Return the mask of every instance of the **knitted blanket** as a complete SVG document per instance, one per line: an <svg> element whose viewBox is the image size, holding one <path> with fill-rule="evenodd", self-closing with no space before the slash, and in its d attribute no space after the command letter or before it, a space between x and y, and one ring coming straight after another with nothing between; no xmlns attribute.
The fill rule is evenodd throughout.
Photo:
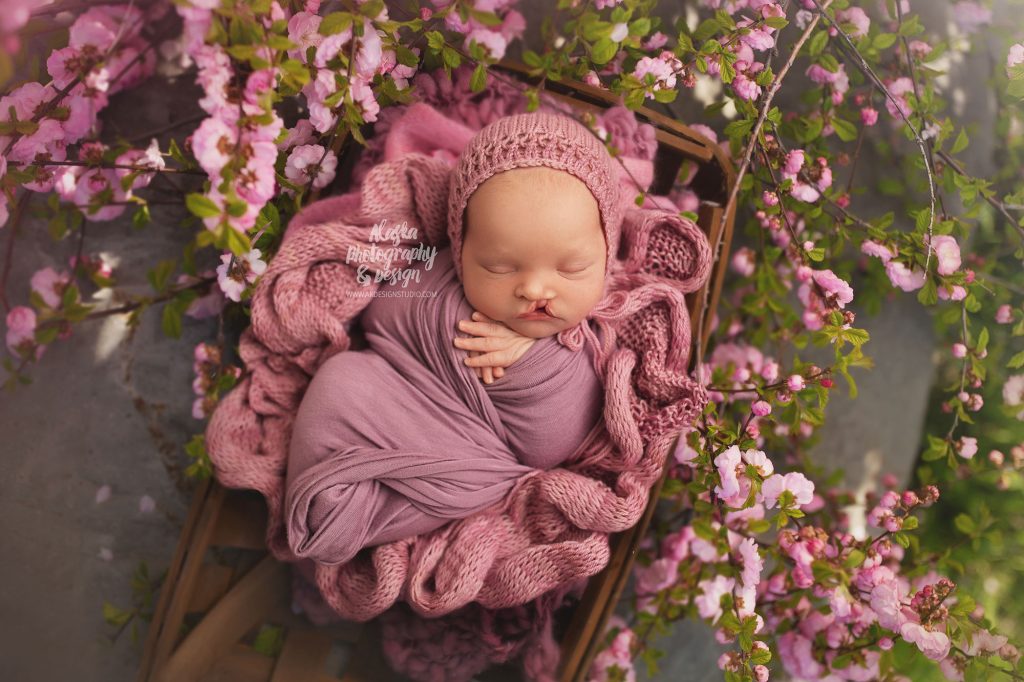
<svg viewBox="0 0 1024 682"><path fill-rule="evenodd" d="M486 612L529 603L549 615L553 606L542 597L597 573L609 561L608 534L628 529L639 520L675 435L698 415L707 398L702 388L689 377L690 325L684 294L700 289L711 271L711 253L701 229L674 211L633 207L624 216L619 260L613 264L606 296L591 313L588 323L559 334L557 342L570 351L592 353L604 390L603 418L565 464L519 477L499 502L427 533L378 545L341 564L315 564L316 587L332 612L352 621L372 619L400 600L421 616L438 617L474 603ZM247 369L241 381L221 402L207 427L207 446L219 481L227 487L259 490L269 507L267 546L281 561L300 561L288 543L284 507L289 445L299 405L313 376L331 358L350 347L349 331L371 299L351 294L357 288L356 264L345 262L349 247L366 248L373 225L383 219L420 226L424 241L443 248L450 163L473 130L502 115L526 108L524 100L497 86L493 98L458 95L440 79L424 74L415 83L427 101L383 117L350 193L311 204L292 219L280 249L256 287L252 302L252 325L241 336L239 351ZM630 113L631 130L620 107L616 124L626 133L616 141L633 140L630 177L640 179L644 190L653 176L652 130L641 133ZM420 121L408 115L416 108L449 120L428 139L413 133ZM403 155L387 158L388 139L407 141L391 146ZM637 188L624 189L623 200L630 203ZM457 112L460 106L477 117Z"/></svg>

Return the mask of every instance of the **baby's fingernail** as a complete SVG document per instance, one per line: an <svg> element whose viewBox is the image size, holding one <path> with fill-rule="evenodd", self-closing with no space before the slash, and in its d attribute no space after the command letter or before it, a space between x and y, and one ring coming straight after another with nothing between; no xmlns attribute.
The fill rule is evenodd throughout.
<svg viewBox="0 0 1024 682"><path fill-rule="evenodd" d="M461 320L458 323L458 327L461 328L465 328L466 322L467 321Z"/></svg>

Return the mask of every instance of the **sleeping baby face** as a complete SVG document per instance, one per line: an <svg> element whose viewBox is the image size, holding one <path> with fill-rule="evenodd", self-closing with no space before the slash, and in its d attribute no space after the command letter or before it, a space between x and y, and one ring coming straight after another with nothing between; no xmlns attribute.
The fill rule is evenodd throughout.
<svg viewBox="0 0 1024 682"><path fill-rule="evenodd" d="M538 338L550 336L580 323L604 295L606 247L597 201L584 183L569 173L545 167L515 168L492 176L473 193L467 205L462 252L463 285L466 297L474 309L527 337Z"/></svg>

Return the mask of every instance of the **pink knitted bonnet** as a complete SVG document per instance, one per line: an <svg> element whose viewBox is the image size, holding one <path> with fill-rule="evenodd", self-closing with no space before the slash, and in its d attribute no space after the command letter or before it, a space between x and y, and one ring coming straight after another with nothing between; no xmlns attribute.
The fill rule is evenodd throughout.
<svg viewBox="0 0 1024 682"><path fill-rule="evenodd" d="M607 249L606 272L617 255L622 211L619 186L613 160L602 142L582 124L567 115L544 112L531 112L503 117L484 127L470 141L462 152L452 178L449 192L447 229L457 275L462 279L461 254L465 210L472 193L490 177L515 168L544 166L570 173L586 184L598 203Z"/></svg>

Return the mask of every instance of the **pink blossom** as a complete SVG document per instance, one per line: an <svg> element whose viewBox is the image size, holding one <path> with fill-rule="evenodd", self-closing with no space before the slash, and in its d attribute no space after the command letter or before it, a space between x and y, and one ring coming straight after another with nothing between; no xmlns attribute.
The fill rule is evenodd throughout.
<svg viewBox="0 0 1024 682"><path fill-rule="evenodd" d="M1009 304L1002 304L997 310L995 317L995 321L1000 324L1009 324L1013 322L1013 312Z"/></svg>
<svg viewBox="0 0 1024 682"><path fill-rule="evenodd" d="M381 64L382 54L382 41L374 25L368 19L364 19L363 28L363 34L358 40L358 45L356 51L355 68L356 74L360 77L368 80L373 78Z"/></svg>
<svg viewBox="0 0 1024 682"><path fill-rule="evenodd" d="M937 295L940 300L945 300L960 301L967 297L967 291L965 287L958 285L953 285L941 284L937 290Z"/></svg>
<svg viewBox="0 0 1024 682"><path fill-rule="evenodd" d="M697 457L699 453L689 445L685 437L681 436L678 440L674 455L675 460L679 463L691 466L696 466L694 461Z"/></svg>
<svg viewBox="0 0 1024 682"><path fill-rule="evenodd" d="M1003 635L995 635L988 630L982 628L974 632L972 638L970 645L966 649L967 655L974 656L982 652L994 653L999 651L1008 642L1008 637Z"/></svg>
<svg viewBox="0 0 1024 682"><path fill-rule="evenodd" d="M914 291L924 286L926 276L923 271L916 269L912 270L902 263L891 259L886 265L886 273L893 286L901 289L906 292Z"/></svg>
<svg viewBox="0 0 1024 682"><path fill-rule="evenodd" d="M764 417L771 413L772 409L770 404L763 400L758 400L751 404L751 409L754 415L760 417Z"/></svg>
<svg viewBox="0 0 1024 682"><path fill-rule="evenodd" d="M97 491L95 495L95 504L103 504L111 498L111 486L107 484L103 484Z"/></svg>
<svg viewBox="0 0 1024 682"><path fill-rule="evenodd" d="M318 30L323 17L304 11L299 11L288 20L288 38L298 46L289 52L289 56L305 61L305 54L309 47L317 48L324 39Z"/></svg>
<svg viewBox="0 0 1024 682"><path fill-rule="evenodd" d="M830 84L834 82L839 76L839 71L834 72L830 71L818 64L813 64L806 70L806 74L811 81L819 85Z"/></svg>
<svg viewBox="0 0 1024 682"><path fill-rule="evenodd" d="M608 630L619 628L618 632L609 647L598 653L593 662L587 678L588 682L608 682L610 678L609 670L614 667L625 673L623 677L619 677L626 682L635 682L636 676L632 661L633 657L631 650L636 639L635 635L621 618L613 615L608 624Z"/></svg>
<svg viewBox="0 0 1024 682"><path fill-rule="evenodd" d="M733 506L740 506L743 500L738 500L739 504L731 504L740 497L746 497L737 474L737 469L741 461L741 454L738 446L733 445L717 456L714 461L722 483L714 488L715 494ZM749 481L746 486L749 491Z"/></svg>
<svg viewBox="0 0 1024 682"><path fill-rule="evenodd" d="M741 581L743 585L748 587L755 586L759 584L764 562L758 551L757 543L753 538L747 537L740 542L738 548L743 567L741 575Z"/></svg>
<svg viewBox="0 0 1024 682"><path fill-rule="evenodd" d="M790 391L797 392L802 390L806 387L804 376L797 374L792 374L787 380L787 386Z"/></svg>
<svg viewBox="0 0 1024 682"><path fill-rule="evenodd" d="M295 148L288 157L285 168L285 174L288 179L300 187L304 187L312 181L312 188L319 189L325 187L334 179L337 162L337 157L333 151L327 150L321 145L300 145Z"/></svg>
<svg viewBox="0 0 1024 682"><path fill-rule="evenodd" d="M749 277L754 274L756 263L756 258L754 253L749 247L742 247L736 251L730 262L733 270L744 277Z"/></svg>
<svg viewBox="0 0 1024 682"><path fill-rule="evenodd" d="M1011 407L1015 407L1024 403L1024 374L1019 374L1008 377L1003 386L1002 391L1002 397L1005 404ZM1020 413L1017 418L1022 418Z"/></svg>
<svg viewBox="0 0 1024 682"><path fill-rule="evenodd" d="M313 126L308 119L299 119L294 127L287 130L287 134L278 144L278 148L283 151L299 145L305 145L313 142L315 138Z"/></svg>
<svg viewBox="0 0 1024 682"><path fill-rule="evenodd" d="M320 69L326 69L329 62L335 58L343 49L347 47L353 36L352 27L346 27L342 32L325 37L317 47L314 57L314 65ZM333 70L331 76L333 80Z"/></svg>
<svg viewBox="0 0 1024 682"><path fill-rule="evenodd" d="M885 105L891 116L895 118L908 117L910 113L910 107L903 95L914 92L914 88L913 81L908 77L904 76L896 79L886 84L888 90L896 104L887 97L885 100Z"/></svg>
<svg viewBox="0 0 1024 682"><path fill-rule="evenodd" d="M788 152L782 171L783 178L792 179L797 177L804 163L805 157L804 150L800 149L795 149Z"/></svg>
<svg viewBox="0 0 1024 682"><path fill-rule="evenodd" d="M919 59L922 59L928 55L933 49L928 43L918 40L912 40L907 44L912 55Z"/></svg>
<svg viewBox="0 0 1024 682"><path fill-rule="evenodd" d="M158 141L154 138L145 150L137 149L128 150L117 157L114 162L119 165L131 165L142 168L148 168L156 170L163 170L166 166L165 161L160 151ZM131 184L130 190L147 187L155 176L155 173L140 172L134 177ZM119 168L114 170L114 174L118 179L122 179L135 172L129 169Z"/></svg>
<svg viewBox="0 0 1024 682"><path fill-rule="evenodd" d="M825 670L812 654L813 642L809 639L803 636L798 631L792 630L778 636L779 655L787 672L800 679L811 680L819 680L823 678Z"/></svg>
<svg viewBox="0 0 1024 682"><path fill-rule="evenodd" d="M376 121L380 108L374 96L373 91L367 82L357 78L350 83L350 90L354 101L360 106L364 121L368 123Z"/></svg>
<svg viewBox="0 0 1024 682"><path fill-rule="evenodd" d="M35 272L30 281L31 289L38 294L49 307L55 309L59 308L61 304L61 298L70 280L70 275L66 272L57 273L53 268L47 267Z"/></svg>
<svg viewBox="0 0 1024 682"><path fill-rule="evenodd" d="M229 125L219 118L211 117L204 120L192 135L192 145L193 153L200 166L207 172L211 179L219 180L221 170L230 160L238 139L239 131L235 126Z"/></svg>
<svg viewBox="0 0 1024 682"><path fill-rule="evenodd" d="M967 347L962 343L953 343L952 350L952 357L960 359L966 357L967 353Z"/></svg>
<svg viewBox="0 0 1024 682"><path fill-rule="evenodd" d="M868 34L870 26L870 20L867 14L859 7L851 7L845 10L837 10L836 17L840 22L854 25L854 30L849 32L849 36L857 38Z"/></svg>
<svg viewBox="0 0 1024 682"><path fill-rule="evenodd" d="M900 629L900 634L905 640L916 645L928 658L935 660L942 660L948 655L951 643L944 631L930 630L915 622L905 622Z"/></svg>
<svg viewBox="0 0 1024 682"><path fill-rule="evenodd" d="M797 199L808 203L812 203L820 198L820 192L810 185L798 180L793 183L790 191L792 196Z"/></svg>
<svg viewBox="0 0 1024 682"><path fill-rule="evenodd" d="M760 97L763 88L750 78L744 73L737 73L731 84L734 91L739 98L746 101L753 101Z"/></svg>
<svg viewBox="0 0 1024 682"><path fill-rule="evenodd" d="M761 493L766 508L770 509L775 507L782 492L787 489L794 495L796 507L808 504L812 501L814 486L801 472L791 472L784 475L780 474L775 474L767 478L762 485Z"/></svg>
<svg viewBox="0 0 1024 682"><path fill-rule="evenodd" d="M626 23L621 22L613 25L612 30L608 38L613 42L619 43L626 39L629 31L628 26Z"/></svg>
<svg viewBox="0 0 1024 682"><path fill-rule="evenodd" d="M689 556L690 552L690 543L696 537L692 526L686 525L679 529L677 532L671 533L662 541L661 552L662 556L672 559L676 561L681 561Z"/></svg>
<svg viewBox="0 0 1024 682"><path fill-rule="evenodd" d="M775 39L772 35L773 29L767 26L756 28L749 28L754 23L749 19L742 19L736 22L738 27L749 29L747 33L740 36L741 42L756 51L762 51L770 49L775 46Z"/></svg>
<svg viewBox="0 0 1024 682"><path fill-rule="evenodd" d="M871 240L865 240L861 245L861 252L866 255L876 257L882 260L883 263L887 263L898 254L893 248Z"/></svg>
<svg viewBox="0 0 1024 682"><path fill-rule="evenodd" d="M1018 43L1011 46L1008 53L1006 63L1007 73L1014 67L1020 64L1024 63L1024 43Z"/></svg>
<svg viewBox="0 0 1024 682"><path fill-rule="evenodd" d="M143 16L140 10L130 5L105 5L89 9L78 17L69 29L68 43L72 48L79 49L89 46L102 53L113 47L116 41L124 42L138 36L143 26Z"/></svg>
<svg viewBox="0 0 1024 682"><path fill-rule="evenodd" d="M702 580L697 584L702 593L695 597L693 601L696 606L701 617L714 622L722 615L720 601L722 596L731 592L735 586L735 580L722 575L716 575L712 580Z"/></svg>
<svg viewBox="0 0 1024 682"><path fill-rule="evenodd" d="M638 595L647 595L654 594L670 587L675 584L678 578L679 561L668 558L658 558L647 567L639 565L634 569L635 583L635 590Z"/></svg>
<svg viewBox="0 0 1024 682"><path fill-rule="evenodd" d="M156 506L155 500L150 495L143 495L139 501L139 509L140 513L150 513L155 510Z"/></svg>
<svg viewBox="0 0 1024 682"><path fill-rule="evenodd" d="M845 305L853 300L854 294L851 286L843 280L836 276L831 270L827 270L814 271L813 276L814 282L826 292L826 299L829 303L833 302L840 308L845 308Z"/></svg>
<svg viewBox="0 0 1024 682"><path fill-rule="evenodd" d="M651 87L653 91L665 89L673 89L676 84L676 76L673 72L672 65L662 59L645 56L638 61L632 74L642 82L646 83L646 75L652 76L653 83Z"/></svg>
<svg viewBox="0 0 1024 682"><path fill-rule="evenodd" d="M956 449L958 455L965 459L971 459L977 453L978 449L977 439L972 437L963 436L958 440Z"/></svg>
<svg viewBox="0 0 1024 682"><path fill-rule="evenodd" d="M668 36L660 31L656 31L655 33L647 37L647 39L643 41L642 48L647 51L652 51L661 49L668 43Z"/></svg>
<svg viewBox="0 0 1024 682"><path fill-rule="evenodd" d="M742 457L744 462L754 467L762 478L772 475L774 468L771 461L764 452L759 450L750 449L743 452Z"/></svg>
<svg viewBox="0 0 1024 682"><path fill-rule="evenodd" d="M962 0L959 2L955 3L952 10L954 23L966 33L972 33L978 30L980 27L991 23L992 17L992 10L973 0Z"/></svg>
<svg viewBox="0 0 1024 682"><path fill-rule="evenodd" d="M6 315L6 346L14 353L18 352L17 348L23 343L33 341L37 320L36 314L31 308L24 306L14 306Z"/></svg>
<svg viewBox="0 0 1024 682"><path fill-rule="evenodd" d="M871 127L876 124L878 117L878 111L871 107L865 107L860 110L860 117L863 125Z"/></svg>
<svg viewBox="0 0 1024 682"><path fill-rule="evenodd" d="M266 269L266 263L260 259L261 253L259 249L253 249L242 258L234 257L230 254L223 254L221 258L222 264L217 267L218 284L226 297L237 302L241 301L241 296L247 285L253 283Z"/></svg>
<svg viewBox="0 0 1024 682"><path fill-rule="evenodd" d="M954 237L947 235L939 235L932 237L930 244L936 255L938 261L937 270L938 274L945 276L950 275L957 271L961 264L961 255L959 245Z"/></svg>

